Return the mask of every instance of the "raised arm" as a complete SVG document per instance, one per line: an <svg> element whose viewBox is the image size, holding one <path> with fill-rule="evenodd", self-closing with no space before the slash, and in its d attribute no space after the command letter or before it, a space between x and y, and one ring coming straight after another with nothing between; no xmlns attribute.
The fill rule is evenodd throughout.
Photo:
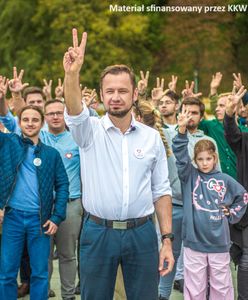
<svg viewBox="0 0 248 300"><path fill-rule="evenodd" d="M46 101L52 100L52 80L49 80L49 84L46 79L43 79L44 86L43 87L43 92L46 98Z"/></svg>
<svg viewBox="0 0 248 300"><path fill-rule="evenodd" d="M188 149L188 140L187 136L186 127L188 123L191 118L191 114L188 111L184 105L183 104L182 111L178 116L178 132L177 136L173 139L173 144L172 146L173 152L176 158L176 163L180 180L186 182L188 179L193 166L192 167L190 156L189 158Z"/></svg>
<svg viewBox="0 0 248 300"><path fill-rule="evenodd" d="M222 80L223 75L222 74L221 72L218 72L214 75L212 75L212 79L210 83L210 95L209 93L210 105L211 113L214 114L215 114L215 110L217 105L218 95L218 89Z"/></svg>
<svg viewBox="0 0 248 300"><path fill-rule="evenodd" d="M137 86L140 100L141 99L146 100L147 96L147 92L149 76L149 71L146 71L146 75L144 75L144 73L141 69L140 73L140 77L141 79L139 80Z"/></svg>
<svg viewBox="0 0 248 300"><path fill-rule="evenodd" d="M67 52L65 54L63 60L63 64L65 73L64 84L64 92L66 107L69 115L78 115L83 111L81 91L79 83L80 71L83 64L87 38L87 34L85 31L82 35L82 38L79 46L78 43L78 36L77 29L74 28L72 31L73 43L73 47L69 47Z"/></svg>
<svg viewBox="0 0 248 300"><path fill-rule="evenodd" d="M202 96L202 93L194 93L194 86L195 84L193 80L190 85L187 79L185 82L185 88L182 92L182 96L184 100L185 98L190 97L198 97Z"/></svg>
<svg viewBox="0 0 248 300"><path fill-rule="evenodd" d="M171 80L168 85L169 90L170 90L176 93L176 89L178 78L177 76L172 75L171 78Z"/></svg>
<svg viewBox="0 0 248 300"><path fill-rule="evenodd" d="M5 98L6 96L8 85L8 79L5 79L7 78L0 75L0 116L5 116L7 114L8 110L8 109Z"/></svg>
<svg viewBox="0 0 248 300"><path fill-rule="evenodd" d="M161 81L159 77L157 77L156 82L156 87L152 89L151 94L152 101L154 106L157 107L159 103L159 102L169 90L168 89L164 90L164 78L161 78Z"/></svg>
<svg viewBox="0 0 248 300"><path fill-rule="evenodd" d="M22 79L24 74L24 70L22 68L19 74L18 76L18 72L17 69L14 65L13 70L13 77L9 82L9 89L11 93L13 101L12 103L13 103L14 112L18 112L24 105L25 107L25 102L22 96L22 93L25 88L30 84L28 83L22 83Z"/></svg>
<svg viewBox="0 0 248 300"><path fill-rule="evenodd" d="M224 123L225 136L228 143L232 149L236 154L236 155L240 153L239 152L241 148L242 138L242 134L240 130L237 125L235 115L236 110L239 103L246 92L246 90L243 85L236 93L234 88L233 91L232 95L228 96L228 99L226 103L226 113L225 115L223 125Z"/></svg>

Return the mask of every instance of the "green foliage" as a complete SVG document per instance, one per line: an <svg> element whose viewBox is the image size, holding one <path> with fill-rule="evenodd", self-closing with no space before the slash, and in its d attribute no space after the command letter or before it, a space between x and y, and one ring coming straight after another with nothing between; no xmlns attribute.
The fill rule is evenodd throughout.
<svg viewBox="0 0 248 300"><path fill-rule="evenodd" d="M180 1L148 0L117 0L113 2L102 0L52 0L0 0L0 34L1 38L0 49L0 74L6 75L11 78L13 65L25 69L25 80L31 84L42 85L43 78L56 80L64 75L62 63L63 56L68 47L72 45L71 29L76 26L80 34L84 31L88 31L88 39L85 62L83 67L81 80L82 84L91 87L98 87L100 73L107 65L121 63L131 65L138 75L139 70L151 70L151 82L153 83L156 76L164 76L168 83L171 74L179 75L179 89L183 87L185 79L193 79L194 69L199 73L200 90L207 94L209 82L212 74L221 70L224 74L222 90L230 90L232 82L232 72L241 71L244 80L248 73L248 22L247 13L202 14L164 13L140 13L110 12L109 4L128 5L152 5L181 5ZM227 0L232 4L246 4L248 0ZM187 5L196 5L194 0L187 0ZM226 5L228 1L220 0L218 5Z"/></svg>
<svg viewBox="0 0 248 300"><path fill-rule="evenodd" d="M11 71L13 64L20 68L25 68L25 79L32 84L41 84L43 78L56 79L63 76L62 60L64 53L72 43L71 30L75 26L81 34L84 30L88 32L88 40L86 58L81 79L84 85L91 87L97 86L100 73L107 65L121 63L131 65L134 69L147 68L153 64L153 53L149 50L154 47L154 38L149 38L154 35L153 25L148 16L144 14L133 14L114 12L110 12L108 1L99 1L49 0L28 1L24 2L24 8L21 1L14 0L7 2L1 0L0 5L3 9L0 14L1 27L0 32L3 42L0 46L0 55L2 59L0 72L11 77ZM116 3L124 4L124 1L116 1Z"/></svg>

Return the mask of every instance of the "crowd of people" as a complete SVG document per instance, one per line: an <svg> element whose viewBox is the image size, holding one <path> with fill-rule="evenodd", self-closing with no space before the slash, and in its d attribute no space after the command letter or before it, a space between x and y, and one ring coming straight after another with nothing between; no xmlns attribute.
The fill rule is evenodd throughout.
<svg viewBox="0 0 248 300"><path fill-rule="evenodd" d="M173 286L183 292L185 300L234 300L234 292L230 267L231 258L238 267L238 300L248 300L248 214L247 210L248 196L247 154L248 150L248 96L240 74L233 74L233 87L231 92L217 93L223 77L219 71L211 77L209 98L212 117L207 116L201 93L195 92L193 83L186 81L184 90L180 93L177 88L178 78L173 74L167 88L164 79L157 78L156 85L149 94L149 72L140 71L140 78L136 87L135 73L126 65L107 66L100 75L99 99L96 92L97 86L91 89L80 86L80 73L84 62L87 34L83 33L79 42L77 29L72 29L72 45L63 57L64 80L59 79L53 95L52 81L45 80L42 88L23 83L24 71L14 67L12 80L0 75L0 218L1 228L0 299L11 300L30 294L30 300L44 300L55 295L50 284L53 268L54 247L58 258L62 299L73 300L80 293L83 300L113 300L116 281L117 288L124 284L126 298L130 300L169 300ZM119 276L118 268L122 269L123 281ZM16 283L20 271L20 286ZM6 99L8 90L12 98Z"/></svg>

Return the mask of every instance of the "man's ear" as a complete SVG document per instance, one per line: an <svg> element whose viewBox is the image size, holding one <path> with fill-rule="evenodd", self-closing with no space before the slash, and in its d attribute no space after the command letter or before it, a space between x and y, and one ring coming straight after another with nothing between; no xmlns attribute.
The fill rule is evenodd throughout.
<svg viewBox="0 0 248 300"><path fill-rule="evenodd" d="M180 106L180 104L178 103L176 103L175 109L178 113L179 112Z"/></svg>
<svg viewBox="0 0 248 300"><path fill-rule="evenodd" d="M135 103L138 99L138 90L139 89L135 88L133 94L133 103Z"/></svg>

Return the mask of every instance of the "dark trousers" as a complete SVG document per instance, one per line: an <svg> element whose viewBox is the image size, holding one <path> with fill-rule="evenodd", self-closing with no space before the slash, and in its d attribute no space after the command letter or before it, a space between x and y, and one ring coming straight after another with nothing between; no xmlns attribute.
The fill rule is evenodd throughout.
<svg viewBox="0 0 248 300"><path fill-rule="evenodd" d="M97 224L86 216L84 220L84 223L80 241L80 270L81 298L85 300L111 300L113 299L116 276L119 263L122 268L125 289L128 300L158 300L158 284L159 280L158 265L158 245L157 236L153 222L149 220L143 225L128 230L113 229Z"/></svg>
<svg viewBox="0 0 248 300"><path fill-rule="evenodd" d="M237 278L238 282L238 300L247 300L248 298L248 226L242 230L242 257L241 257L238 269L238 274Z"/></svg>

